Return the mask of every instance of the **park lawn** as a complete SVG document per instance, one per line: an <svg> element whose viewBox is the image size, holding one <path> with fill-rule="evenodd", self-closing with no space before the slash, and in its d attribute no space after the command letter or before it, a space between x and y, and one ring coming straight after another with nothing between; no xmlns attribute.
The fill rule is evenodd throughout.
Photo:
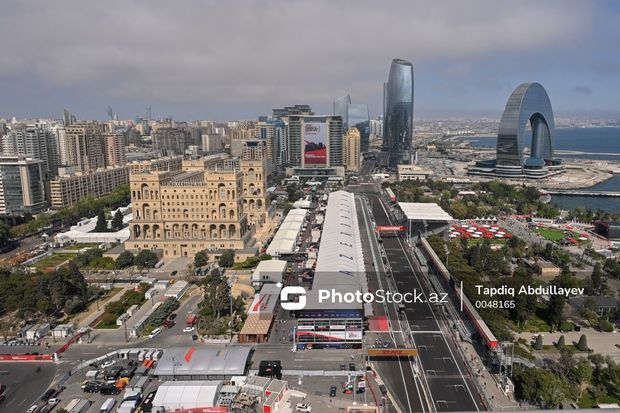
<svg viewBox="0 0 620 413"><path fill-rule="evenodd" d="M97 329L117 329L120 327L115 323L117 322L111 323L105 323L104 321L100 321L95 327Z"/></svg>
<svg viewBox="0 0 620 413"><path fill-rule="evenodd" d="M35 268L40 269L51 267L54 267L62 263L75 257L73 254L61 254L55 253L53 254L34 264L33 264Z"/></svg>
<svg viewBox="0 0 620 413"><path fill-rule="evenodd" d="M596 408L598 404L603 403L619 403L620 400L608 395L602 395L597 402L594 398L592 394L589 390L585 391L581 398L576 404L581 408Z"/></svg>
<svg viewBox="0 0 620 413"><path fill-rule="evenodd" d="M566 235L562 230L554 228L548 228L542 227L537 229L533 231L538 233L546 239L551 241L555 241L556 242L566 238Z"/></svg>

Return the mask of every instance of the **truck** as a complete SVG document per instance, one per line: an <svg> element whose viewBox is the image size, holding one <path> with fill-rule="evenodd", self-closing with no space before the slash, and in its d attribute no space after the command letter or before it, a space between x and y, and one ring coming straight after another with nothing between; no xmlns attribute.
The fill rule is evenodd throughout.
<svg viewBox="0 0 620 413"><path fill-rule="evenodd" d="M189 327L193 327L195 324L197 320L197 316L195 314L191 313L190 312L187 316L186 321L186 325Z"/></svg>

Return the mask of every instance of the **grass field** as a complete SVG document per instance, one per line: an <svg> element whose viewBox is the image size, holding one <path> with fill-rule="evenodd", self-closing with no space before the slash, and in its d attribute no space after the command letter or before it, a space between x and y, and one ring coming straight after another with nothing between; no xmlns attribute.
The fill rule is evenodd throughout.
<svg viewBox="0 0 620 413"><path fill-rule="evenodd" d="M569 231L565 233L563 230L555 228L543 228L538 228L533 231L538 233L546 239L552 241L557 242L565 238L570 237L577 239L581 235L578 233Z"/></svg>
<svg viewBox="0 0 620 413"><path fill-rule="evenodd" d="M34 264L37 269L41 269L50 267L54 267L66 261L74 258L74 254L57 254L55 253Z"/></svg>

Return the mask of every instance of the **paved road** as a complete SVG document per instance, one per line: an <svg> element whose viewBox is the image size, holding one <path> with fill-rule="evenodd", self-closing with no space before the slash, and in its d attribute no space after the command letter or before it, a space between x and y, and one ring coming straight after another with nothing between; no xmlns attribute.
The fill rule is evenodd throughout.
<svg viewBox="0 0 620 413"><path fill-rule="evenodd" d="M424 377L422 381L429 384L431 402L437 411L472 411L480 409L479 397L470 389L474 388L470 378L465 376L463 362L456 354L456 350L453 343L447 338L442 329L444 325L437 318L433 309L429 303L411 303L406 305L405 314L411 333L412 339L419 352L419 359ZM383 243L389 265L394 270L393 279L400 292L415 291L422 291L425 297L429 296L429 291L425 284L421 284L419 278L420 272L416 272L413 259L408 253L403 241L398 237L394 236L384 236ZM393 224L376 191L376 187L365 185L360 189L371 202L371 209L377 225L389 225ZM399 372L392 370L390 374L394 382L399 380Z"/></svg>
<svg viewBox="0 0 620 413"><path fill-rule="evenodd" d="M0 412L24 412L31 406L37 402L42 394L47 390L57 370L57 364L50 362L41 363L37 362L19 362L15 363L7 362L2 362L0 365L0 383L6 387L5 393L6 399L0 405Z"/></svg>
<svg viewBox="0 0 620 413"><path fill-rule="evenodd" d="M398 405L401 411L428 411L421 388L422 384L416 376L413 365L415 361L407 357L398 358L373 360L373 364L380 372L390 390L392 398ZM381 253L374 239L371 218L363 199L357 197L356 204L361 233L362 246L365 252L364 256L366 269L368 277L368 286L370 290L375 291L382 289L390 289L385 271L381 259ZM375 315L387 316L390 324L390 334L366 334L370 339L369 345L372 346L373 338L384 341L388 340L394 343L399 347L410 347L406 342L395 305L380 305L374 302L373 309Z"/></svg>

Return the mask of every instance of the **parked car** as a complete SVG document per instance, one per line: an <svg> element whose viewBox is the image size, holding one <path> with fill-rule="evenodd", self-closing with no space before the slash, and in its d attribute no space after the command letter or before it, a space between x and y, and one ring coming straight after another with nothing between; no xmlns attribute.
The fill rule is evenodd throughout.
<svg viewBox="0 0 620 413"><path fill-rule="evenodd" d="M349 370L352 371L356 371L356 367L354 363L349 363Z"/></svg>
<svg viewBox="0 0 620 413"><path fill-rule="evenodd" d="M310 406L306 404L302 403L298 403L296 406L296 411L306 413L310 413L312 410Z"/></svg>
<svg viewBox="0 0 620 413"><path fill-rule="evenodd" d="M53 406L57 405L60 401L60 399L56 398L50 398L48 401L48 405Z"/></svg>
<svg viewBox="0 0 620 413"><path fill-rule="evenodd" d="M52 397L55 392L55 390L51 388L50 388L41 396L40 401L46 401Z"/></svg>
<svg viewBox="0 0 620 413"><path fill-rule="evenodd" d="M185 327L183 330L184 334L185 333L193 332L195 330L193 326L188 326L190 327Z"/></svg>
<svg viewBox="0 0 620 413"><path fill-rule="evenodd" d="M162 331L162 329L160 328L156 328L149 334L149 338L153 338L160 334Z"/></svg>
<svg viewBox="0 0 620 413"><path fill-rule="evenodd" d="M101 364L101 368L105 369L115 364L115 361L113 360L107 360Z"/></svg>
<svg viewBox="0 0 620 413"><path fill-rule="evenodd" d="M38 406L34 405L30 407L26 412L27 413L34 413L38 411Z"/></svg>
<svg viewBox="0 0 620 413"><path fill-rule="evenodd" d="M335 386L331 386L330 389L330 397L336 397L337 391L337 387Z"/></svg>

